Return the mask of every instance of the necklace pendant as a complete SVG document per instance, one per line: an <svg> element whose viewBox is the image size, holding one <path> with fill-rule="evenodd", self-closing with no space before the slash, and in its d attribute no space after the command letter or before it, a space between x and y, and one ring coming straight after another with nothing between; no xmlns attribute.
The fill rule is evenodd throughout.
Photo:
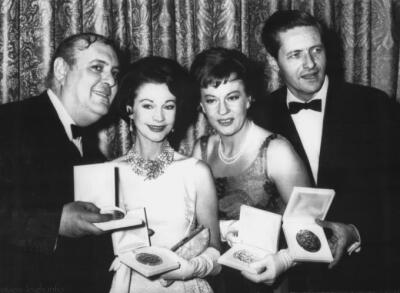
<svg viewBox="0 0 400 293"><path fill-rule="evenodd" d="M135 143L129 151L127 155L127 161L130 165L133 172L138 175L145 177L145 180L153 180L164 174L166 167L170 165L173 161L174 157L174 151L167 141L165 141L162 146L162 150L157 158L153 160L145 159L138 154L135 150Z"/></svg>

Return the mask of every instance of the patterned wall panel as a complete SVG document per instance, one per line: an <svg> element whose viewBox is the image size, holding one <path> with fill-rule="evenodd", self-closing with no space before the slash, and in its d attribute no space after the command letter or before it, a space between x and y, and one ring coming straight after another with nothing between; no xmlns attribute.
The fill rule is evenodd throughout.
<svg viewBox="0 0 400 293"><path fill-rule="evenodd" d="M189 0L175 0L175 30L176 52L176 58L178 62L187 68L189 67L195 55L195 39L194 6L194 2Z"/></svg>
<svg viewBox="0 0 400 293"><path fill-rule="evenodd" d="M44 86L43 81L47 73L53 46L53 33L54 27L53 22L53 10L51 0L44 0L40 1L34 0L28 0L24 1L20 1L19 28L20 37L19 40L19 57L20 99L25 98L39 93L44 90Z"/></svg>
<svg viewBox="0 0 400 293"><path fill-rule="evenodd" d="M20 85L19 76L19 1L8 0L8 1L1 1L0 14L1 19L0 26L1 33L0 42L0 62L1 66L0 75L1 84L0 89L0 103L6 103L18 99L20 95L19 90Z"/></svg>
<svg viewBox="0 0 400 293"><path fill-rule="evenodd" d="M68 1L54 1L54 22L55 30L54 28L55 36L55 43L58 44L65 38L73 34L78 33L82 31L82 1L78 0L72 0Z"/></svg>
<svg viewBox="0 0 400 293"><path fill-rule="evenodd" d="M338 15L337 22L338 32L339 36L342 41L343 61L346 65L344 75L345 73L345 79L350 82L354 82L354 77L356 73L354 71L354 38L352 37L355 33L354 13L354 1L342 1L337 4L337 9Z"/></svg>
<svg viewBox="0 0 400 293"><path fill-rule="evenodd" d="M164 0L160 1L153 1L152 10L152 26L153 54L155 55L176 59L175 24L175 9L173 0Z"/></svg>
<svg viewBox="0 0 400 293"><path fill-rule="evenodd" d="M396 29L396 25L393 18L387 16L392 14L393 8L390 1L380 0L371 2L371 30L370 34L371 42L371 51L370 64L365 65L370 68L370 72L371 78L370 85L384 90L391 96L396 95L397 86L398 58L399 42L394 39L395 37L393 33Z"/></svg>
<svg viewBox="0 0 400 293"><path fill-rule="evenodd" d="M353 36L354 41L354 62L353 60L354 68L354 82L359 84L370 85L370 68L371 46L371 34L370 36L371 28L370 24L371 18L371 1L364 1L355 4L354 15L354 26L355 32Z"/></svg>
<svg viewBox="0 0 400 293"><path fill-rule="evenodd" d="M196 50L196 54L201 51L212 46L214 43L214 36L216 31L215 24L213 16L214 5L214 1L200 0L193 2L195 3L194 7L195 19L195 36Z"/></svg>

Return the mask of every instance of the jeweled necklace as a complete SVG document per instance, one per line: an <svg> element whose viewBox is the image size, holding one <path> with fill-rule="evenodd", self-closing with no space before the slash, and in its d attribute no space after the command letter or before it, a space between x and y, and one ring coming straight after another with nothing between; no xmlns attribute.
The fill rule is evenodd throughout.
<svg viewBox="0 0 400 293"><path fill-rule="evenodd" d="M145 180L150 180L155 179L164 173L166 167L172 163L174 158L174 151L168 142L164 141L161 148L161 152L155 160L145 159L138 154L135 150L135 144L133 144L132 148L128 151L126 159L134 173L141 176L145 176Z"/></svg>
<svg viewBox="0 0 400 293"><path fill-rule="evenodd" d="M237 153L230 157L227 157L223 152L222 148L221 137L219 140L218 151L218 155L221 161L226 164L232 164L236 162L241 156L245 150L247 146L250 135L254 128L254 124L251 120L249 128L246 135L245 140L241 148Z"/></svg>

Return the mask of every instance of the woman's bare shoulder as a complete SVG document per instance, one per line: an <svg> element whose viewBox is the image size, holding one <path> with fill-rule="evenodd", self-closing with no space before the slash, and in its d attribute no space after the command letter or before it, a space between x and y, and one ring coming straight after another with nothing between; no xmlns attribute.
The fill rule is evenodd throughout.
<svg viewBox="0 0 400 293"><path fill-rule="evenodd" d="M187 160L188 158L189 160L189 157L176 151L174 153L174 161L178 162Z"/></svg>

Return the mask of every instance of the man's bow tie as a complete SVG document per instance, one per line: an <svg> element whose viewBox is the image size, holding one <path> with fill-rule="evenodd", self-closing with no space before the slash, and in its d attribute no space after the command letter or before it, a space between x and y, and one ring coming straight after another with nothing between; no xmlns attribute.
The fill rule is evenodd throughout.
<svg viewBox="0 0 400 293"><path fill-rule="evenodd" d="M322 106L322 104L321 99L315 99L317 100L313 100L307 103L295 102L289 102L289 104L288 106L290 114L295 114L299 112L300 110L305 109L310 109L316 111L321 112Z"/></svg>
<svg viewBox="0 0 400 293"><path fill-rule="evenodd" d="M86 130L84 127L81 127L74 124L71 124L71 128L72 136L74 139L80 137L82 137L84 134Z"/></svg>

